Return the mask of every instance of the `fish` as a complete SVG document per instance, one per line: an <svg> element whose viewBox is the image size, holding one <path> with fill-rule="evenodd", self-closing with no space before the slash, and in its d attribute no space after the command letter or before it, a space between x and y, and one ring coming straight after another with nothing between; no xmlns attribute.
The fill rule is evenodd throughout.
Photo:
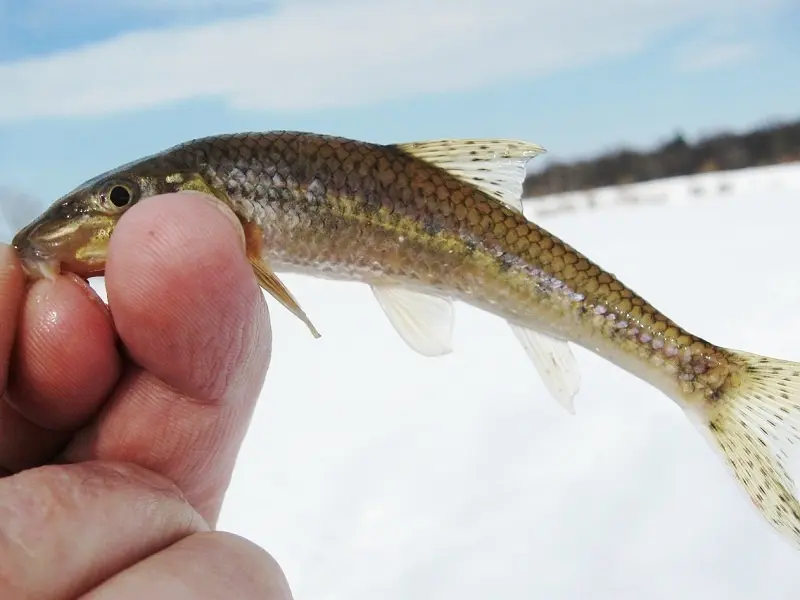
<svg viewBox="0 0 800 600"><path fill-rule="evenodd" d="M521 193L528 162L546 151L538 144L510 139L448 139L382 144L311 132L269 131L221 134L194 139L98 175L62 196L11 240L30 279L51 278L64 271L88 278L104 274L109 241L120 218L139 201L166 193L188 191L207 193L231 209L240 221L246 242L246 253L260 286L319 338L320 332L277 273L291 273L368 285L392 328L411 350L429 358L451 354L455 303L464 303L497 316L508 325L551 396L571 414L575 414L574 398L583 384L573 348L583 347L651 385L675 402L720 457L762 518L787 542L800 548L800 504L787 461L789 447L800 439L800 363L716 345L679 326L608 271L524 215Z"/></svg>

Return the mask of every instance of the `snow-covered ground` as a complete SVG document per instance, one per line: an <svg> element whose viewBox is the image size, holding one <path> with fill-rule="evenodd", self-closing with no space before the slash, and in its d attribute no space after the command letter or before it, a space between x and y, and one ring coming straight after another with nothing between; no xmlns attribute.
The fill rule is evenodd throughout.
<svg viewBox="0 0 800 600"><path fill-rule="evenodd" d="M459 304L454 354L434 359L417 356L396 336L366 287L285 276L287 282L324 336L315 341L298 321L271 303L275 346L271 370L232 484L219 526L249 537L270 550L283 565L298 599L403 600L414 598L597 600L751 599L761 594L774 600L796 598L800 590L800 555L762 523L709 447L671 401L644 383L581 349L575 351L583 372L576 417L571 417L552 400L508 327L498 319ZM596 192L593 211L574 194L572 211L557 213L554 198L528 204L529 215L613 272L683 325L720 344L800 360L800 265L800 164L658 182Z"/></svg>
<svg viewBox="0 0 800 600"><path fill-rule="evenodd" d="M576 400L577 416L571 417L552 400L508 327L496 318L459 304L454 355L433 359L417 356L398 339L367 287L288 276L283 277L324 336L316 341L299 321L271 301L274 337L272 366L224 507L220 527L246 536L268 549L283 565L298 600L407 600L413 598L597 600L751 599L761 594L772 600L795 599L800 591L800 555L759 519L721 463L673 403L651 387L578 347L575 352L582 369L582 389ZM528 215L613 272L683 326L721 345L800 360L800 269L795 261L800 254L800 164L676 179L529 202Z"/></svg>

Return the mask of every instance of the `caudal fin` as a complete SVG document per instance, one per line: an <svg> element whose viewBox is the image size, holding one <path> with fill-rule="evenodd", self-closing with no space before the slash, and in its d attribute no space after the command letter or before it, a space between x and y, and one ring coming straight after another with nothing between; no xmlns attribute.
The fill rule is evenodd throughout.
<svg viewBox="0 0 800 600"><path fill-rule="evenodd" d="M712 437L755 505L765 518L796 547L800 548L800 505L795 484L787 468L787 449L800 441L800 363L770 358L739 351L731 351L742 370L732 377L720 398L708 407L706 426L710 429Z"/></svg>

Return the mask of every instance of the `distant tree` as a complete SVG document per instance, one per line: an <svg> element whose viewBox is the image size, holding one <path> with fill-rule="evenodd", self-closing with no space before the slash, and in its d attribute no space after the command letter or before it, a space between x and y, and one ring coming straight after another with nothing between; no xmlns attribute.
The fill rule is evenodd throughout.
<svg viewBox="0 0 800 600"><path fill-rule="evenodd" d="M721 133L704 137L693 144L689 143L683 133L679 131L653 151L641 152L626 148L609 151L595 158L571 163L554 162L541 171L528 177L523 185L523 196L528 197L588 189L719 170L729 170L794 161L800 161L800 121L790 123L773 123L743 134Z"/></svg>

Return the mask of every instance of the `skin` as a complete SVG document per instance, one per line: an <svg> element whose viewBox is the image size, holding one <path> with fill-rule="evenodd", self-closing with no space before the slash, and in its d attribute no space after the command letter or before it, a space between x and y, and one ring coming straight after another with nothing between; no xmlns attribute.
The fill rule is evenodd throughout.
<svg viewBox="0 0 800 600"><path fill-rule="evenodd" d="M266 305L245 255L242 232L235 217L219 203L197 194L175 194L142 201L123 216L111 241L106 277L110 311L83 280L66 274L27 286L17 257L6 245L0 246L0 576L0 598L38 600L160 598L182 599L253 598L272 600L292 598L280 567L265 551L243 538L214 530L223 498L270 361L271 333Z"/></svg>

